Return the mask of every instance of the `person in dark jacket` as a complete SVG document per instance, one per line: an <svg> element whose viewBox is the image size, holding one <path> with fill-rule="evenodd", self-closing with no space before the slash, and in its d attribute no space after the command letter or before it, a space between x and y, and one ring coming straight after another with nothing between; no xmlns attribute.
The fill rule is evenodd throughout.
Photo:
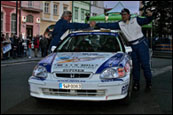
<svg viewBox="0 0 173 115"><path fill-rule="evenodd" d="M34 36L34 53L35 57L38 57L39 45L39 36L38 34L35 38Z"/></svg>
<svg viewBox="0 0 173 115"><path fill-rule="evenodd" d="M18 57L22 57L23 56L23 52L24 50L22 44L24 41L22 38L22 37L21 33L18 38L18 44L17 51Z"/></svg>
<svg viewBox="0 0 173 115"><path fill-rule="evenodd" d="M41 49L41 53L42 57L45 57L47 55L47 51L48 41L46 37L44 36L45 37L41 36L40 43L39 44Z"/></svg>
<svg viewBox="0 0 173 115"><path fill-rule="evenodd" d="M61 38L66 31L70 29L85 29L90 27L90 24L74 23L70 23L70 21L72 17L72 13L69 11L64 11L60 20L58 21L57 22L52 33L52 39L50 45L51 51L54 51L58 44L61 40Z"/></svg>
<svg viewBox="0 0 173 115"><path fill-rule="evenodd" d="M147 16L146 18L142 18L138 17L132 18L130 16L130 11L127 9L125 8L121 11L122 21L113 23L98 23L95 25L99 28L116 29L120 29L126 37L128 41L132 48L132 52L131 56L132 56L133 69L132 74L133 72L133 82L134 80L133 89L134 91L138 91L140 88L140 63L142 66L143 71L144 69L144 74L146 81L146 91L151 90L151 86L152 86L151 82L152 76L149 60L150 60L149 55L149 50L148 41L143 35L141 26L146 25L144 24L149 24L152 20L153 19L152 12L148 10L147 12Z"/></svg>
<svg viewBox="0 0 173 115"><path fill-rule="evenodd" d="M3 41L5 40L5 36L6 35L2 34L1 39L1 59L3 59Z"/></svg>
<svg viewBox="0 0 173 115"><path fill-rule="evenodd" d="M90 14L88 13L86 13L85 23L89 23L88 22L90 18Z"/></svg>
<svg viewBox="0 0 173 115"><path fill-rule="evenodd" d="M13 40L14 40L13 49L13 58L15 59L17 56L17 50L19 42L19 40L17 36L18 35L14 35Z"/></svg>

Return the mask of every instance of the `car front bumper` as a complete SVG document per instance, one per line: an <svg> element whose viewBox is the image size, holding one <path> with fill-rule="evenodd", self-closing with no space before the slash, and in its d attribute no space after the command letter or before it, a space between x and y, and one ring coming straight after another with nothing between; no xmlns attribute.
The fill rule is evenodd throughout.
<svg viewBox="0 0 173 115"><path fill-rule="evenodd" d="M77 83L82 85L82 88L80 89L61 89L58 85L64 81L50 80L45 80L33 79L33 77L30 78L28 82L29 82L30 88L30 95L37 98L51 99L77 100L97 101L116 100L125 98L127 95L130 79L129 79L130 77L128 76L121 80L115 81L117 80L112 81L108 80L103 81L99 80L84 80L84 82L79 82ZM68 82L68 80L65 81ZM71 79L70 81L72 81Z"/></svg>

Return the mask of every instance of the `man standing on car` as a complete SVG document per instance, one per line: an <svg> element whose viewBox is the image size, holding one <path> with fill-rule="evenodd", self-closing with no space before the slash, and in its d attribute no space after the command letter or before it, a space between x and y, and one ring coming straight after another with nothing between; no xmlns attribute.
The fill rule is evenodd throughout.
<svg viewBox="0 0 173 115"><path fill-rule="evenodd" d="M133 71L133 79L134 83L133 84L133 89L134 91L138 91L140 88L140 64L142 64L142 67L144 71L144 75L146 79L146 90L151 90L152 83L151 85L151 83L152 75L149 60L149 52L148 41L144 36L142 32L141 26L147 24L149 24L152 20L152 12L148 11L147 12L147 16L146 18L142 18L138 17L132 18L130 16L130 11L127 9L125 8L121 11L122 21L113 23L98 23L97 22L96 27L102 28L113 29L120 29L126 37L129 43L132 48L132 53ZM93 24L92 22L92 26L95 26L94 22Z"/></svg>
<svg viewBox="0 0 173 115"><path fill-rule="evenodd" d="M58 21L57 22L52 33L52 39L50 45L51 51L54 51L58 44L61 40L60 38L68 31L66 30L73 29L82 29L89 28L90 26L90 24L74 23L70 23L70 21L72 17L72 13L69 11L64 11L60 20Z"/></svg>

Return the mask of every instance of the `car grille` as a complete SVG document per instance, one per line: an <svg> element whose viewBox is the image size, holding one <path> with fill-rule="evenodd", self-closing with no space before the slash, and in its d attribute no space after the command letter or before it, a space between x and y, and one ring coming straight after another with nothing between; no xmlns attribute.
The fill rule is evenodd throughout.
<svg viewBox="0 0 173 115"><path fill-rule="evenodd" d="M51 89L46 88L42 89L43 94L45 95L60 96L88 96L86 97L93 96L104 96L105 94L105 90L78 90L64 89Z"/></svg>
<svg viewBox="0 0 173 115"><path fill-rule="evenodd" d="M63 73L65 74L60 73L62 74L56 73L57 78L58 77L69 78L87 78L91 75L89 74L67 74Z"/></svg>

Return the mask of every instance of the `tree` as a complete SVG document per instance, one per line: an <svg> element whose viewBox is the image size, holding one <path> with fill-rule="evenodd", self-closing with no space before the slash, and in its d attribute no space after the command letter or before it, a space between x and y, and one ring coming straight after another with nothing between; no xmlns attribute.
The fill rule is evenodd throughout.
<svg viewBox="0 0 173 115"><path fill-rule="evenodd" d="M160 38L162 35L169 34L169 35L172 34L172 1L142 1L143 6L144 7L140 8L140 11L144 11L143 14L144 17L146 13L146 11L147 9L152 11L154 16L154 26L156 30L155 31L159 34Z"/></svg>

